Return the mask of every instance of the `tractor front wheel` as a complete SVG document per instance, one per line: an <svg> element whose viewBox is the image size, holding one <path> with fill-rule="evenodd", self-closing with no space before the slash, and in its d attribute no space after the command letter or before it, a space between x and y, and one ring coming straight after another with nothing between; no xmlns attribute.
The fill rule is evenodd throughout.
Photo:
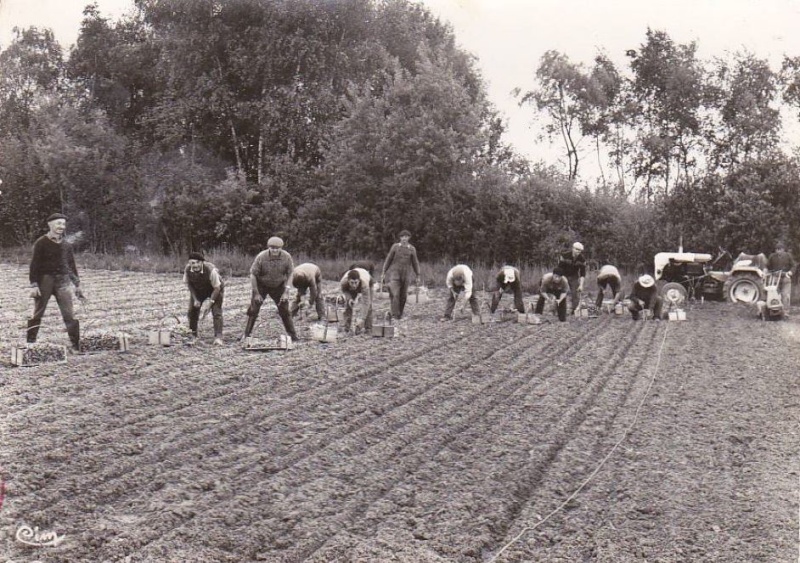
<svg viewBox="0 0 800 563"><path fill-rule="evenodd" d="M662 287L661 294L665 301L675 306L679 306L686 302L688 295L686 288L681 284L673 282L669 282Z"/></svg>
<svg viewBox="0 0 800 563"><path fill-rule="evenodd" d="M756 274L750 273L744 273L731 276L725 283L723 293L726 300L733 303L753 304L760 300L764 300L765 293L761 279Z"/></svg>

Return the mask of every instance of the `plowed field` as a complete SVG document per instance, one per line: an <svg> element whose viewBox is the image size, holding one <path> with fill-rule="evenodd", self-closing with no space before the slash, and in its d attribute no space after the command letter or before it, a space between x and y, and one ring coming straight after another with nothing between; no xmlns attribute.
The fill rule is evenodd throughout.
<svg viewBox="0 0 800 563"><path fill-rule="evenodd" d="M178 275L84 271L82 277L89 304L77 311L84 327L125 331L131 335L131 351L69 356L67 364L24 368L0 367L0 470L6 489L0 512L0 561L61 562L487 562L797 562L800 525L800 322L761 323L750 310L712 302L689 309L687 322L637 322L612 315L527 326L507 322L474 326L464 313L452 323L438 323L445 303L441 294L425 305L410 304L398 338L349 337L330 345L304 340L290 352L244 352L238 343L249 293L246 279L229 279L225 298L226 346L211 347L211 317L201 324L201 345L163 348L147 345L147 331L185 317L187 294ZM8 290L0 296L0 349L6 358L30 313L26 268L0 266ZM68 343L55 302L51 300L39 340ZM45 544L56 533L56 545L30 546L19 539L26 525ZM279 330L273 305L262 309L263 331Z"/></svg>

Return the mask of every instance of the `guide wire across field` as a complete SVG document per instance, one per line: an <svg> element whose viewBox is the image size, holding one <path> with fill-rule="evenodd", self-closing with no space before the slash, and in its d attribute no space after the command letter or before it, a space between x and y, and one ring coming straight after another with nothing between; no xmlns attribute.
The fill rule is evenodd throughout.
<svg viewBox="0 0 800 563"><path fill-rule="evenodd" d="M621 444L625 441L637 422L640 413L654 383L659 369L665 345L668 332L669 323L665 323L664 335L660 345L655 366L649 383L635 411L633 419L623 433L622 437L618 440L588 477L581 483L573 493L541 520L535 524L525 528L516 535L511 541L506 544L490 559L488 563L495 563L504 552L518 541L526 534L535 530L551 518L562 510L586 487L599 472Z"/></svg>

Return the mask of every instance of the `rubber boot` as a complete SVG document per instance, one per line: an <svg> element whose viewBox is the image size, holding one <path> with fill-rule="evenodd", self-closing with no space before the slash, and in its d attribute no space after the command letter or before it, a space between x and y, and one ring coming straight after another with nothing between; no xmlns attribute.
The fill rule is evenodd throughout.
<svg viewBox="0 0 800 563"><path fill-rule="evenodd" d="M79 350L80 346L80 326L79 321L75 320L67 326L67 332L73 348L75 350Z"/></svg>
<svg viewBox="0 0 800 563"><path fill-rule="evenodd" d="M29 343L35 343L36 341L41 321L37 319L29 319L27 323L27 327L26 340Z"/></svg>

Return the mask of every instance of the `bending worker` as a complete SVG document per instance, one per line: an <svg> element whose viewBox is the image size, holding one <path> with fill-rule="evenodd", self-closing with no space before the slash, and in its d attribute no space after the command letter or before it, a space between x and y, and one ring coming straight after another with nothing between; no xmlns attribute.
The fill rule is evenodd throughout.
<svg viewBox="0 0 800 563"><path fill-rule="evenodd" d="M293 267L292 256L282 248L284 244L282 239L274 236L269 239L267 244L268 248L257 255L250 269L250 277L252 292L250 305L247 310L247 319L244 334L245 338L250 336L255 325L259 312L264 300L267 295L275 302L286 332L294 342L298 339L290 312L288 300Z"/></svg>

